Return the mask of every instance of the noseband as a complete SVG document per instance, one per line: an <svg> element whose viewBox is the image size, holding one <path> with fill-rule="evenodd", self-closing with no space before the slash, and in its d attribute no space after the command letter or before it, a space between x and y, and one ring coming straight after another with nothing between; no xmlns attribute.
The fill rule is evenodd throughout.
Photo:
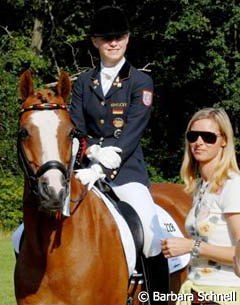
<svg viewBox="0 0 240 305"><path fill-rule="evenodd" d="M65 179L65 187L69 184L71 172L73 165L71 161L67 169L61 162L55 160L51 160L47 162L40 166L35 174L29 162L26 157L21 141L19 134L18 133L17 148L19 164L29 182L31 192L35 195L39 197L38 182L39 178L47 172L48 170L55 169L59 170L63 175ZM21 118L21 116L24 112L38 110L56 110L60 109L68 111L68 106L64 104L38 103L38 104L22 107L19 114ZM73 136L74 138L74 133Z"/></svg>

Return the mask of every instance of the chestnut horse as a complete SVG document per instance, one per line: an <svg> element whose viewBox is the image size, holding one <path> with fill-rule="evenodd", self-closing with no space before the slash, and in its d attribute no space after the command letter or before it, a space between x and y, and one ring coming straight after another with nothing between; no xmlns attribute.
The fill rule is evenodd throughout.
<svg viewBox="0 0 240 305"><path fill-rule="evenodd" d="M18 141L18 148L19 160L25 175L23 202L24 222L24 238L15 269L15 292L17 304L26 305L58 305L123 305L127 303L129 277L127 264L120 237L119 231L110 212L95 193L86 189L74 176L72 171L73 163L74 128L67 110L66 100L71 90L70 80L67 74L62 72L56 87L56 93L48 89L42 89L34 90L30 71L26 71L20 77L20 91L23 102L20 111ZM189 200L184 195L182 188L175 185L152 185L152 191L157 202L166 202L166 211L169 207L174 218L178 215L176 220L182 228L184 214L188 207ZM65 217L62 213L63 207L70 197L70 217ZM176 278L177 282L182 279Z"/></svg>

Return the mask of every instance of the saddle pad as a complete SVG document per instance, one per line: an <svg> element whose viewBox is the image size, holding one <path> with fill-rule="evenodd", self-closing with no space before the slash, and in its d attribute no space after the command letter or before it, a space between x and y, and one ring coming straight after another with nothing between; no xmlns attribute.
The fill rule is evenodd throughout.
<svg viewBox="0 0 240 305"><path fill-rule="evenodd" d="M101 198L112 215L117 225L119 230L122 243L125 253L127 264L128 265L129 277L131 276L135 269L136 261L136 250L133 238L130 230L127 223L123 217L123 216L119 214L119 213L107 197L94 186L92 189L97 196Z"/></svg>
<svg viewBox="0 0 240 305"><path fill-rule="evenodd" d="M159 237L162 239L166 239L172 237L184 237L176 222L175 221L168 212L162 208L158 205L156 205L157 214L158 216L160 225L162 230L163 236ZM190 260L190 254L186 254L184 255L173 257L168 259L168 262L169 272L172 273L182 269L186 266L187 266Z"/></svg>

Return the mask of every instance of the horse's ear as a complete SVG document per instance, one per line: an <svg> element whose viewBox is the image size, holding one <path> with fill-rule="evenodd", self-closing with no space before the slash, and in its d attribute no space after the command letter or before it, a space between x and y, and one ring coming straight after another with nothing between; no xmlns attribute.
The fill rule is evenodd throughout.
<svg viewBox="0 0 240 305"><path fill-rule="evenodd" d="M31 72L28 70L27 70L21 74L20 79L20 84L19 86L20 90L20 94L23 101L27 99L27 97L33 94L34 92L32 78Z"/></svg>
<svg viewBox="0 0 240 305"><path fill-rule="evenodd" d="M63 97L63 98L65 102L70 93L71 89L71 82L68 73L62 71L59 78L56 88L57 90L57 94Z"/></svg>

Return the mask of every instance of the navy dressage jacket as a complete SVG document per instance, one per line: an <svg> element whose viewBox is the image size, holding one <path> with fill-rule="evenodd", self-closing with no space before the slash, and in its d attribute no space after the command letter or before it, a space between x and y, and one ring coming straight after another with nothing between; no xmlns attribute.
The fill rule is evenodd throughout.
<svg viewBox="0 0 240 305"><path fill-rule="evenodd" d="M100 65L93 69L80 75L77 80L73 90L70 111L71 119L76 126L86 138L89 145L98 144L103 147L112 145L122 148L121 156L122 160L120 168L116 170L104 170L109 180L114 182L116 185L120 185L131 182L138 182L148 186L148 175L146 169L140 141L146 127L149 121L151 110L153 91L153 83L151 77L145 73L136 69L127 61L126 61L113 82L105 97L102 91L100 76Z"/></svg>

